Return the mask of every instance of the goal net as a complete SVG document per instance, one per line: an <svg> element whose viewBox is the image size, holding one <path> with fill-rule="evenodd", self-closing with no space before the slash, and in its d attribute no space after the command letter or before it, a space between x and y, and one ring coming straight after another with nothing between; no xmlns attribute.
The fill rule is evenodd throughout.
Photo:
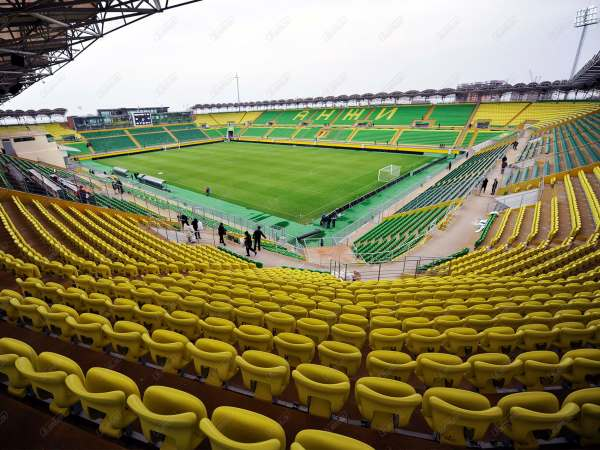
<svg viewBox="0 0 600 450"><path fill-rule="evenodd" d="M393 180L399 177L401 172L401 167L396 165L388 165L383 168L379 169L378 174L378 182L388 182Z"/></svg>

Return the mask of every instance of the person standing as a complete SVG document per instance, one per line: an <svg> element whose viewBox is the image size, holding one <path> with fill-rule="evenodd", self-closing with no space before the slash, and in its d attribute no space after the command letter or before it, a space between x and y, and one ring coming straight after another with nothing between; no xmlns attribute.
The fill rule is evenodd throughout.
<svg viewBox="0 0 600 450"><path fill-rule="evenodd" d="M331 216L332 226L332 228L335 228L336 224L336 219L337 221L338 216L336 212L333 212Z"/></svg>
<svg viewBox="0 0 600 450"><path fill-rule="evenodd" d="M485 193L488 184L488 180L486 176L482 182L481 186L480 193Z"/></svg>
<svg viewBox="0 0 600 450"><path fill-rule="evenodd" d="M253 248L252 237L248 231L245 231L244 238L244 246L246 250L246 256L250 258L250 250L252 250L256 257L257 252Z"/></svg>
<svg viewBox="0 0 600 450"><path fill-rule="evenodd" d="M191 223L192 226L194 230L194 233L196 240L200 240L200 233L203 229L203 227L202 222L201 222L196 218L194 218Z"/></svg>
<svg viewBox="0 0 600 450"><path fill-rule="evenodd" d="M210 196L211 192L211 189L208 185L205 190L206 196Z"/></svg>
<svg viewBox="0 0 600 450"><path fill-rule="evenodd" d="M493 183L492 185L491 194L494 195L495 195L496 190L498 185L498 180L499 179L495 178Z"/></svg>
<svg viewBox="0 0 600 450"><path fill-rule="evenodd" d="M225 244L224 238L227 234L227 231L223 223L220 223L219 228L218 226L219 243L225 246L226 246L226 242Z"/></svg>
<svg viewBox="0 0 600 450"><path fill-rule="evenodd" d="M260 226L258 226L256 230L253 233L253 242L254 240L253 250L256 255L256 250L261 251L261 239L264 238L266 239L266 236L262 231Z"/></svg>
<svg viewBox="0 0 600 450"><path fill-rule="evenodd" d="M451 171L452 167L452 163L450 160L448 163L448 171Z"/></svg>

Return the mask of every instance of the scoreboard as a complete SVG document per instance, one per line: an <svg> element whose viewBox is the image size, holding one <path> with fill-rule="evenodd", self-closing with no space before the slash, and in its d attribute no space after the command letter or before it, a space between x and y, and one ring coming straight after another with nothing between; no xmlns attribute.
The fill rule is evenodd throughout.
<svg viewBox="0 0 600 450"><path fill-rule="evenodd" d="M137 126L152 125L152 120L151 113L133 113L133 122L134 126Z"/></svg>

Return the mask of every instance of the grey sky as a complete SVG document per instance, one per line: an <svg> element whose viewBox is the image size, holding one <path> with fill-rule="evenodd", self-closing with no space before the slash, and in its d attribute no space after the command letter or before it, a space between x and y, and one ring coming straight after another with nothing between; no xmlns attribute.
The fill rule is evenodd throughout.
<svg viewBox="0 0 600 450"><path fill-rule="evenodd" d="M73 62L43 83L38 83L13 100L3 105L3 109L17 109L66 107L72 115L92 113L99 107L170 105L172 111L184 109L196 103L235 101L234 73L239 72L242 101L416 89L454 87L457 83L501 79L514 83L568 78L580 32L572 27L576 10L589 5L589 1L571 0L452 0L207 0L151 17L101 39ZM600 24L589 29L580 66L600 49Z"/></svg>

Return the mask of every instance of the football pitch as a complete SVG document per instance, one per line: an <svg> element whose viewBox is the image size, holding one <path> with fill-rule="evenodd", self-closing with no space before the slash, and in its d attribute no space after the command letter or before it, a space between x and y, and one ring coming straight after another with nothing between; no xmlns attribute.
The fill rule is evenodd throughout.
<svg viewBox="0 0 600 450"><path fill-rule="evenodd" d="M408 172L430 161L434 156L413 155L326 148L303 147L290 145L273 145L257 143L224 142L179 149L95 160L106 166L115 166L164 179L168 184L199 193L204 193L207 186L211 188L211 195L220 199L304 224L382 185L378 180L378 170L390 164L400 166L402 173Z"/></svg>

